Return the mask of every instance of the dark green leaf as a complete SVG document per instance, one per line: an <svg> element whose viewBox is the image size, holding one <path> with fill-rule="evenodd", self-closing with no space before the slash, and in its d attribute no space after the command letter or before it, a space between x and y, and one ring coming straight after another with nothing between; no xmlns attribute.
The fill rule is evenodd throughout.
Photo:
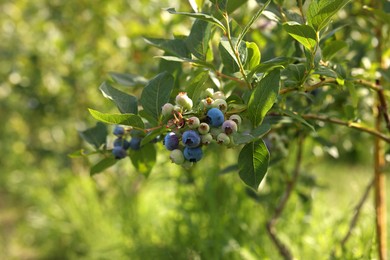
<svg viewBox="0 0 390 260"><path fill-rule="evenodd" d="M289 116L290 117L301 123L309 128L314 132L315 132L315 128L310 124L303 118L297 113L292 111L286 110L280 110L281 112L282 113Z"/></svg>
<svg viewBox="0 0 390 260"><path fill-rule="evenodd" d="M255 142L249 143L243 147L239 155L238 161L239 169L239 175L243 182L247 185L255 190L257 190L266 173L267 173L269 160L269 153L267 148L263 140L260 140Z"/></svg>
<svg viewBox="0 0 390 260"><path fill-rule="evenodd" d="M307 13L307 20L309 24L317 31L319 31L326 27L329 23L332 17L351 0L312 0L309 6Z"/></svg>
<svg viewBox="0 0 390 260"><path fill-rule="evenodd" d="M114 101L118 108L121 113L128 113L137 114L138 112L137 98L114 88L106 82L104 82L99 88L105 97L110 99Z"/></svg>
<svg viewBox="0 0 390 260"><path fill-rule="evenodd" d="M187 93L190 98L195 102L199 99L201 95L203 90L205 90L207 86L205 84L209 77L209 75L208 71L202 71L204 70L200 71L199 71L193 76L188 84Z"/></svg>
<svg viewBox="0 0 390 260"><path fill-rule="evenodd" d="M168 131L167 130L165 127L162 127L149 132L147 134L143 139L142 137L141 146L143 146L151 142L156 138L161 135Z"/></svg>
<svg viewBox="0 0 390 260"><path fill-rule="evenodd" d="M257 45L253 42L246 42L246 43L248 54L247 62L246 67L249 69L247 70L251 70L258 66L260 63L261 58L261 54L259 49Z"/></svg>
<svg viewBox="0 0 390 260"><path fill-rule="evenodd" d="M112 157L108 157L103 159L93 166L91 167L90 171L90 175L92 176L103 171L108 168L115 164L117 161L116 159Z"/></svg>
<svg viewBox="0 0 390 260"><path fill-rule="evenodd" d="M304 83L302 82L305 78L306 68L305 64L289 64L283 72L283 75L286 79L284 83L286 87L293 86L300 86Z"/></svg>
<svg viewBox="0 0 390 260"><path fill-rule="evenodd" d="M110 75L115 82L121 85L126 86L145 85L148 81L144 77L136 75L128 74L123 73L109 72Z"/></svg>
<svg viewBox="0 0 390 260"><path fill-rule="evenodd" d="M160 58L168 61L183 62L187 62L192 63L197 66L202 67L210 68L210 69L214 70L214 66L211 64L204 61L199 60L195 60L191 59L178 57L172 56L156 56L156 58Z"/></svg>
<svg viewBox="0 0 390 260"><path fill-rule="evenodd" d="M199 13L178 12L174 9L174 8L169 8L165 10L172 14L184 15L186 16L195 18L203 20L214 24L221 28L223 31L227 31L225 27L219 20L212 16L207 14Z"/></svg>
<svg viewBox="0 0 390 260"><path fill-rule="evenodd" d="M261 63L251 70L252 71L248 74L248 78L250 79L257 73L264 73L271 70L278 68L279 69L283 69L285 66L294 61L294 59L285 57L278 57Z"/></svg>
<svg viewBox="0 0 390 260"><path fill-rule="evenodd" d="M235 52L229 42L227 38L222 38L222 39L219 45L219 49L223 65L224 65L224 70L225 68L228 73L233 73L239 71L239 65ZM247 50L246 45L243 41L239 46L238 51L239 57L243 65L245 64L247 56ZM236 40L236 39L232 38L232 44L234 48Z"/></svg>
<svg viewBox="0 0 390 260"><path fill-rule="evenodd" d="M332 59L335 55L340 55L340 51L348 46L346 42L337 40L333 40L326 44L326 46L322 49L322 53L324 60L328 60Z"/></svg>
<svg viewBox="0 0 390 260"><path fill-rule="evenodd" d="M240 44L246 34L249 30L252 25L259 17L269 4L271 1L272 0L268 0L265 4L263 4L261 8L256 12L256 14L251 17L251 19L246 25L238 37L238 39L236 43L237 44L236 47Z"/></svg>
<svg viewBox="0 0 390 260"><path fill-rule="evenodd" d="M185 40L181 39L165 39L149 38L145 38L146 42L158 48L163 50L172 55L179 57L190 58L190 53L187 47Z"/></svg>
<svg viewBox="0 0 390 260"><path fill-rule="evenodd" d="M139 172L147 176L149 175L156 161L156 150L154 144L149 143L143 146L142 146L140 150L130 150L129 152L132 163L137 170Z"/></svg>
<svg viewBox="0 0 390 260"><path fill-rule="evenodd" d="M313 50L317 44L317 40L316 33L312 27L308 25L301 24L290 22L283 24L283 27L289 34L291 36L309 50Z"/></svg>
<svg viewBox="0 0 390 260"><path fill-rule="evenodd" d="M186 42L188 48L195 57L201 60L205 61L206 59L206 55L209 48L209 43L211 36L211 24L202 20L197 19L194 23L191 29L190 35L188 37L185 42Z"/></svg>
<svg viewBox="0 0 390 260"><path fill-rule="evenodd" d="M328 67L322 66L320 66L312 73L315 74L321 75L326 77L337 78L337 73L335 71Z"/></svg>
<svg viewBox="0 0 390 260"><path fill-rule="evenodd" d="M256 127L261 124L266 114L276 101L279 92L280 84L280 71L276 69L269 73L261 80L252 93L248 105L248 116L254 126Z"/></svg>
<svg viewBox="0 0 390 260"><path fill-rule="evenodd" d="M169 73L164 72L157 75L157 76L150 80L143 90L140 101L144 109L144 111L151 115L153 118L158 119L161 113L161 109L164 104L169 102L170 95L173 89L174 85L174 79Z"/></svg>
<svg viewBox="0 0 390 260"><path fill-rule="evenodd" d="M117 124L136 127L137 128L144 128L144 124L142 120L138 115L132 114L112 114L102 113L98 111L91 109L89 109L90 114L96 119L102 122L112 124Z"/></svg>
<svg viewBox="0 0 390 260"><path fill-rule="evenodd" d="M268 132L270 131L271 127L269 124L261 124L260 126L254 129L249 133L242 132L238 132L234 134L233 133L233 138L234 142L236 145L245 144L255 141L260 138Z"/></svg>
<svg viewBox="0 0 390 260"><path fill-rule="evenodd" d="M91 144L97 149L106 143L106 138L108 134L107 128L105 124L98 122L97 122L96 126L88 129L84 131L80 131L79 133L82 138L87 142Z"/></svg>

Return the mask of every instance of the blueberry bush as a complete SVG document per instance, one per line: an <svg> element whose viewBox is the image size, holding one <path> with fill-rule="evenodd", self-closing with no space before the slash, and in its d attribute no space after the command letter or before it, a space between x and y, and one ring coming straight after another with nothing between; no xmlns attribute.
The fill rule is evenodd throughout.
<svg viewBox="0 0 390 260"><path fill-rule="evenodd" d="M154 76L148 79L141 75L112 71L109 79L101 84L99 89L105 97L113 101L120 112L114 113L104 113L97 108L89 109L91 116L99 121L95 126L79 133L83 139L92 145L93 149L81 150L71 155L76 156L100 155L100 159L90 168L91 175L97 174L128 157L136 169L147 178L156 163L158 152L170 158L171 162L189 171L211 153L227 149L235 150L237 161L222 172L237 172L255 199L265 176L272 178L272 167L281 167L293 143L297 144L296 170L288 177L284 195L280 200L273 217L267 224L267 231L281 254L287 259L293 259L292 253L277 236L275 226L294 188L301 170L302 150L304 142L312 142L334 157L341 156L338 152L351 153L358 138L368 135L373 137L374 180L367 188L375 187L376 199L378 256L381 260L386 258L385 198L384 191L385 144L390 143L390 119L387 106L388 94L387 89L390 85L389 61L390 57L389 48L390 5L388 1L362 1L365 3L351 3L347 0L337 0L257 1L248 19L240 19L237 13L246 1L224 0L197 1L191 0L192 12L184 12L169 8L162 11L166 14L185 17L191 24L187 34L179 34L169 38L145 38L145 43L160 50ZM345 133L336 133L335 124L352 129Z"/></svg>

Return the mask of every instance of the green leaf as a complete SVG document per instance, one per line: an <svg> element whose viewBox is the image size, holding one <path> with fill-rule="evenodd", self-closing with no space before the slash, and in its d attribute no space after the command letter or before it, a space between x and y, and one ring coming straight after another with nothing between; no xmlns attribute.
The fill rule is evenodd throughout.
<svg viewBox="0 0 390 260"><path fill-rule="evenodd" d="M243 182L247 185L255 190L257 190L261 182L266 174L268 169L269 159L269 153L267 148L263 140L258 140L260 141L252 142L244 146L239 155L238 161L239 169L239 175Z"/></svg>
<svg viewBox="0 0 390 260"><path fill-rule="evenodd" d="M125 86L130 86L143 85L147 84L148 81L144 77L136 75L131 74L119 73L113 72L109 72L109 74L114 81L119 84Z"/></svg>
<svg viewBox="0 0 390 260"><path fill-rule="evenodd" d="M335 55L339 55L340 50L341 50L347 47L348 46L346 42L337 40L333 40L326 44L326 46L322 49L322 53L324 60L328 60L332 59Z"/></svg>
<svg viewBox="0 0 390 260"><path fill-rule="evenodd" d="M238 145L242 144L246 144L255 141L263 136L271 130L271 126L268 124L261 124L260 126L254 129L249 133L241 132L234 133L233 136L234 144Z"/></svg>
<svg viewBox="0 0 390 260"><path fill-rule="evenodd" d="M168 73L164 72L157 75L157 76L150 80L143 90L140 101L146 113L150 114L153 118L158 119L161 113L161 109L164 104L169 102L170 95L173 89L174 85L174 78Z"/></svg>
<svg viewBox="0 0 390 260"><path fill-rule="evenodd" d="M147 134L143 139L142 137L141 146L143 146L151 142L157 137L167 132L167 128L163 127L156 129L147 133Z"/></svg>
<svg viewBox="0 0 390 260"><path fill-rule="evenodd" d="M338 76L336 72L332 69L328 67L324 66L320 66L312 73L315 74L321 75L326 77L337 78Z"/></svg>
<svg viewBox="0 0 390 260"><path fill-rule="evenodd" d="M235 52L230 45L228 39L224 37L220 42L219 47L219 49L223 65L224 65L224 70L225 68L228 73L233 73L239 71L239 64L237 59L235 55ZM243 41L239 46L238 50L239 56L240 59L243 65L245 64L247 56L247 50L246 45ZM235 45L236 39L232 37L232 41L234 47Z"/></svg>
<svg viewBox="0 0 390 260"><path fill-rule="evenodd" d="M284 83L284 84L286 87L291 86L300 86L304 83L302 82L305 78L306 68L305 64L289 64L283 72L283 75L286 79Z"/></svg>
<svg viewBox="0 0 390 260"><path fill-rule="evenodd" d="M187 47L185 40L181 39L168 39L148 38L146 37L144 38L146 42L175 56L180 57L190 58L190 53Z"/></svg>
<svg viewBox="0 0 390 260"><path fill-rule="evenodd" d="M190 98L195 102L199 99L201 95L203 90L205 90L207 86L205 84L209 77L209 75L208 71L204 71L202 70L200 71L199 71L193 76L188 84L187 93Z"/></svg>
<svg viewBox="0 0 390 260"><path fill-rule="evenodd" d="M90 175L92 176L103 171L108 168L115 164L117 161L116 159L112 157L108 157L103 159L93 166L91 167L90 171Z"/></svg>
<svg viewBox="0 0 390 260"><path fill-rule="evenodd" d="M260 63L261 58L261 54L259 49L257 45L253 42L246 42L246 45L248 53L247 61L246 66L249 70L251 70L258 66Z"/></svg>
<svg viewBox="0 0 390 260"><path fill-rule="evenodd" d="M185 40L187 47L194 56L199 59L205 61L206 59L206 55L209 48L209 42L211 38L211 24L202 20L197 19L192 26L190 34L186 40Z"/></svg>
<svg viewBox="0 0 390 260"><path fill-rule="evenodd" d="M251 70L252 71L248 74L248 78L250 79L257 73L264 73L271 70L276 69L282 69L286 66L294 61L294 59L285 57L278 57L273 59L272 59L261 63Z"/></svg>
<svg viewBox="0 0 390 260"><path fill-rule="evenodd" d="M86 131L80 131L79 133L82 138L82 139L91 144L97 149L106 143L106 138L108 134L107 128L106 125L100 122L97 122L95 127L90 128L85 130Z"/></svg>
<svg viewBox="0 0 390 260"><path fill-rule="evenodd" d="M315 30L310 26L308 25L295 23L293 22L283 23L283 27L287 32L287 33L309 50L313 50L315 47L317 43L317 39Z"/></svg>
<svg viewBox="0 0 390 260"><path fill-rule="evenodd" d="M201 67L205 67L210 69L215 70L213 65L204 61L199 60L195 60L186 58L171 56L155 56L156 58L160 58L168 61L183 62L187 62L192 63L197 66Z"/></svg>
<svg viewBox="0 0 390 260"><path fill-rule="evenodd" d="M142 146L140 150L130 150L129 152L132 163L137 170L139 172L147 176L149 175L156 161L156 154L157 156L156 150L154 144L149 143L143 146Z"/></svg>
<svg viewBox="0 0 390 260"><path fill-rule="evenodd" d="M301 122L301 123L309 128L314 132L316 131L314 127L310 124L303 118L297 113L289 110L280 110L280 112L296 120L297 121Z"/></svg>
<svg viewBox="0 0 390 260"><path fill-rule="evenodd" d="M133 96L116 89L106 82L103 82L99 88L105 97L113 101L114 101L118 108L121 113L128 113L137 114L138 112L137 98Z"/></svg>
<svg viewBox="0 0 390 260"><path fill-rule="evenodd" d="M251 16L251 19L246 25L238 37L236 44L236 48L240 44L246 34L249 30L252 25L259 17L262 13L267 7L271 1L272 0L268 0L265 4L263 4L261 8L257 11L255 15Z"/></svg>
<svg viewBox="0 0 390 260"><path fill-rule="evenodd" d="M90 114L96 119L102 122L112 124L117 124L136 127L137 128L144 128L144 124L142 120L138 115L132 114L112 114L102 113L98 111L91 109L89 109Z"/></svg>
<svg viewBox="0 0 390 260"><path fill-rule="evenodd" d="M226 32L226 28L225 27L219 20L212 16L207 14L199 13L178 12L174 9L174 8L169 8L165 10L169 12L169 13L174 14L182 15L190 17L195 18L209 22L216 25L220 28L225 32Z"/></svg>
<svg viewBox="0 0 390 260"><path fill-rule="evenodd" d="M277 68L266 75L258 84L252 93L249 100L248 105L248 116L254 126L256 127L261 124L266 114L276 101L279 92L280 84L280 72Z"/></svg>
<svg viewBox="0 0 390 260"><path fill-rule="evenodd" d="M351 0L312 0L309 6L307 13L307 20L308 24L312 26L316 31L320 31L328 25L332 17Z"/></svg>

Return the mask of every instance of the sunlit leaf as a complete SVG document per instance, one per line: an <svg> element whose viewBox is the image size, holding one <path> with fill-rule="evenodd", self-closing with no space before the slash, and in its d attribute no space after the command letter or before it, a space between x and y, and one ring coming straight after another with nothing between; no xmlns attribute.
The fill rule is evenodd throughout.
<svg viewBox="0 0 390 260"><path fill-rule="evenodd" d="M123 92L113 87L109 84L107 82L103 82L99 88L105 97L110 99L111 100L116 104L118 108L121 113L129 113L136 114L138 113L138 109L137 98L133 96Z"/></svg>
<svg viewBox="0 0 390 260"><path fill-rule="evenodd" d="M144 124L142 120L138 115L132 114L112 114L102 113L96 110L90 109L89 110L90 114L96 119L102 122L110 124L117 124L136 127L139 128L144 128Z"/></svg>

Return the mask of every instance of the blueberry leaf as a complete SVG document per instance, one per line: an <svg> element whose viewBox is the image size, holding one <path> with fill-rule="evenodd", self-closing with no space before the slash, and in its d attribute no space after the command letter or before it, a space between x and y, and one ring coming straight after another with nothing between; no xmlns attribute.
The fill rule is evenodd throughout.
<svg viewBox="0 0 390 260"><path fill-rule="evenodd" d="M239 171L239 175L243 182L247 185L257 191L259 185L267 172L269 161L269 153L267 148L262 139L258 141L249 143L243 147L239 155L238 161Z"/></svg>
<svg viewBox="0 0 390 260"><path fill-rule="evenodd" d="M133 164L137 171L147 176L149 175L156 161L156 150L154 145L150 143L143 146L142 146L140 150L130 150L129 153L132 164Z"/></svg>
<svg viewBox="0 0 390 260"><path fill-rule="evenodd" d="M155 119L158 119L161 113L161 109L164 104L169 102L170 95L173 89L174 85L174 80L173 76L166 72L164 72L157 75L157 76L150 80L143 90L140 101L143 107L145 112Z"/></svg>
<svg viewBox="0 0 390 260"><path fill-rule="evenodd" d="M252 123L254 127L256 127L261 124L266 114L271 108L275 102L277 98L279 92L280 84L280 72L278 69L274 69L263 78L261 80L257 85L250 97L248 104L248 116Z"/></svg>
<svg viewBox="0 0 390 260"><path fill-rule="evenodd" d="M284 30L291 36L309 50L313 50L315 47L317 43L317 39L315 30L310 26L309 25L301 24L290 22L286 23L284 23L283 26Z"/></svg>
<svg viewBox="0 0 390 260"><path fill-rule="evenodd" d="M119 84L123 86L129 86L144 85L147 83L147 79L141 76L131 74L123 73L109 72L110 77L111 75L112 80Z"/></svg>
<svg viewBox="0 0 390 260"><path fill-rule="evenodd" d="M104 123L113 124L117 124L136 127L139 128L143 128L145 127L143 122L141 118L137 115L133 114L114 114L102 113L96 110L90 109L89 110L90 114L96 119Z"/></svg>
<svg viewBox="0 0 390 260"><path fill-rule="evenodd" d="M93 166L91 167L90 171L90 175L92 176L103 171L108 168L115 164L118 161L114 158L112 157L108 157L103 159Z"/></svg>
<svg viewBox="0 0 390 260"><path fill-rule="evenodd" d="M211 24L202 20L197 19L194 23L191 29L190 35L188 37L185 41L188 48L195 57L201 60L205 61L206 59L206 55L209 48L209 43L211 36Z"/></svg>
<svg viewBox="0 0 390 260"><path fill-rule="evenodd" d="M121 113L128 113L137 114L138 112L137 98L136 97L123 92L113 87L108 83L104 81L99 88L105 97L113 101L114 101L118 108Z"/></svg>
<svg viewBox="0 0 390 260"><path fill-rule="evenodd" d="M200 70L202 71L198 71L191 79L188 86L187 91L188 96L195 102L199 99L201 95L203 90L206 88L205 84L209 77L209 73L206 71Z"/></svg>
<svg viewBox="0 0 390 260"><path fill-rule="evenodd" d="M320 0L313 0L310 4L307 13L307 20L308 24L312 26L316 31L320 31L328 25L332 17L351 0L326 0L328 1Z"/></svg>
<svg viewBox="0 0 390 260"><path fill-rule="evenodd" d="M100 122L97 122L96 126L79 132L80 136L87 142L91 144L97 149L106 143L106 138L108 134L108 133L106 125Z"/></svg>

